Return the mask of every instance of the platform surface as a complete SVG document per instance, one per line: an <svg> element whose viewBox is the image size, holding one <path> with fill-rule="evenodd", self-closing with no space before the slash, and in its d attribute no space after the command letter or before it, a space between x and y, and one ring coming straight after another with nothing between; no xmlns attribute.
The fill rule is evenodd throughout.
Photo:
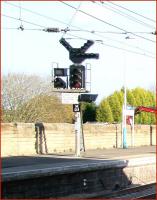
<svg viewBox="0 0 157 200"><path fill-rule="evenodd" d="M2 180L8 180L11 178L16 179L14 178L34 176L39 174L41 175L46 173L49 174L71 173L80 170L80 171L95 168L108 167L133 164L133 163L142 164L152 163L156 162L156 146L144 146L142 147L131 148L123 149L114 149L94 150L90 150L80 153L83 155L80 157L76 157L74 153L72 154L67 153L63 154L50 154L44 155L24 156L20 156L6 157L2 158Z"/></svg>

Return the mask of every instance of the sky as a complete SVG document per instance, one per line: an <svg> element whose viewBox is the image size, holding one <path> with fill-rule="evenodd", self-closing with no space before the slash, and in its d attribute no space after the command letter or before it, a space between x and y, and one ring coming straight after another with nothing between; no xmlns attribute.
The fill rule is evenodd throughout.
<svg viewBox="0 0 157 200"><path fill-rule="evenodd" d="M99 53L99 59L87 59L81 64L91 66L87 73L91 72L91 94L98 94L97 102L110 95L116 90L120 90L125 84L127 88L132 89L136 87L140 87L148 89L155 87L156 81L156 36L153 34L156 30L156 8L155 1L76 1L67 1L63 2L55 1L2 1L1 12L2 10L1 39L2 75L10 73L22 73L39 75L44 77L51 76L52 67L57 65L61 68L68 68L72 63L69 59L68 51L60 44L59 40L64 37L69 44L74 48L78 48L84 45L89 39L94 41L94 44L88 49L87 53ZM70 29L66 33L62 31L55 33L49 33L42 30L49 27L58 28L61 30ZM18 28L22 25L24 28L23 32Z"/></svg>

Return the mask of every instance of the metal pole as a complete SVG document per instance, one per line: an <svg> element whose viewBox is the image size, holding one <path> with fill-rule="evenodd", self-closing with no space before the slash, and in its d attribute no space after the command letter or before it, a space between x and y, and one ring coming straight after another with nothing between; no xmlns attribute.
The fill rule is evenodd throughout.
<svg viewBox="0 0 157 200"><path fill-rule="evenodd" d="M121 134L122 132L121 137L121 147L123 147L123 134L124 120L124 105L123 103L122 110L122 122L121 131L122 129Z"/></svg>
<svg viewBox="0 0 157 200"><path fill-rule="evenodd" d="M126 61L124 64L124 104L123 108L124 106L123 113L123 148L127 148L127 136L126 121L126 115L127 101L126 86ZM125 57L124 58L125 60Z"/></svg>
<svg viewBox="0 0 157 200"><path fill-rule="evenodd" d="M123 148L127 148L127 134L126 121L126 88L125 86L124 97L124 120L123 133Z"/></svg>
<svg viewBox="0 0 157 200"><path fill-rule="evenodd" d="M132 147L134 147L134 114L132 118L133 119L132 126Z"/></svg>

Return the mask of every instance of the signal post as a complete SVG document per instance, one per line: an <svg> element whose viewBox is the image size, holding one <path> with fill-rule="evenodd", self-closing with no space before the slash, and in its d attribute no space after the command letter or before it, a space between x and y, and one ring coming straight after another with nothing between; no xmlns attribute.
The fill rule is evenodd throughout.
<svg viewBox="0 0 157 200"><path fill-rule="evenodd" d="M80 139L81 137L80 138L81 134L81 123L80 108L80 104L73 104L73 111L75 114L75 155L78 157L80 157L81 143Z"/></svg>
<svg viewBox="0 0 157 200"><path fill-rule="evenodd" d="M99 54L91 53L85 53L90 46L94 44L93 40L88 40L82 47L78 48L73 48L64 38L60 38L60 42L69 52L69 58L73 63L68 69L66 68L54 68L53 75L53 81L55 92L57 92L69 94L73 94L77 93L79 95L75 95L75 97L73 101L69 101L69 104L73 104L73 112L75 112L75 152L77 157L81 156L80 155L80 151L85 147L81 147L81 138L83 142L83 132L81 128L82 124L81 120L80 107L80 103L78 103L83 101L87 102L91 102L96 100L97 95L91 94L80 94L82 93L86 93L90 92L86 90L86 70L85 66L81 64L85 59L97 59L99 58ZM68 70L69 70L69 74L68 75ZM84 141L83 144L84 146Z"/></svg>

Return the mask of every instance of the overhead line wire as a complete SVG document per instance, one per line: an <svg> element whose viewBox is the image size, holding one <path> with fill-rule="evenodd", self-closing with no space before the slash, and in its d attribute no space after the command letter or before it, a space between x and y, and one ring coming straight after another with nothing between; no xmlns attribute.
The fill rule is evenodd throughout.
<svg viewBox="0 0 157 200"><path fill-rule="evenodd" d="M35 14L53 21L56 21L62 24L68 25L68 23L62 21L55 18L50 17L42 14L35 11L33 11L29 9L25 8L21 6L17 6L17 5L11 3L5 2L5 3L10 5L24 10L31 13ZM80 29L78 30L70 30L73 31L84 31L92 33L94 32L107 33L120 34L135 33L140 33L144 34L142 33L151 34L155 34L152 32L134 32L130 31L120 32L106 31L107 32L103 31L91 30L92 31L88 30L81 29L80 27L73 25L69 25L72 27Z"/></svg>
<svg viewBox="0 0 157 200"><path fill-rule="evenodd" d="M127 46L131 48L134 48L139 50L144 51L150 54L153 54L153 52L151 52L142 48L138 47L133 45L127 44L124 42L117 40L112 39L113 41L118 43L121 44L125 44L123 45ZM94 33L96 32L91 32L87 30L70 30L69 28L69 31L82 31L89 32L96 35L97 36L101 37L99 38L109 39L112 40L109 38L107 38L101 35Z"/></svg>
<svg viewBox="0 0 157 200"><path fill-rule="evenodd" d="M43 26L38 24L34 24L34 23L23 20L23 22L33 25L39 26L45 28L45 29L27 29L29 28L25 29L23 30L32 30L45 31L46 29L46 27ZM153 53L149 51L135 46L123 43L125 44L123 45L129 46L129 47L138 49L149 53L153 54ZM3 14L1 15L15 20L21 21L20 20L20 19L12 17L13 16L8 16ZM6 29L7 30L8 29L17 30L21 28L6 28L8 27L2 29ZM103 36L98 34L92 33L93 34L94 34L102 38L107 39ZM113 41L118 43L122 44L122 42L117 40L112 39ZM70 29L64 32L70 31L72 31ZM63 29L60 31L65 31ZM82 31L86 31L84 30L79 30ZM85 30L88 32L90 31Z"/></svg>
<svg viewBox="0 0 157 200"><path fill-rule="evenodd" d="M72 22L78 11L80 7L82 2L80 2L76 10L75 11L75 12L72 16L67 26L68 29L70 25L71 27ZM62 38L66 33L65 31L64 34L63 33Z"/></svg>
<svg viewBox="0 0 157 200"><path fill-rule="evenodd" d="M119 7L126 10L139 16L151 21L156 23L156 21L152 19L140 14L136 12L126 8L122 6L112 2L108 0L109 3L117 6L118 7Z"/></svg>
<svg viewBox="0 0 157 200"><path fill-rule="evenodd" d="M20 28L21 27L16 28L10 27L4 27L1 29L8 30L19 30ZM33 31L31 30L38 31L43 31L45 29L41 29L29 28L25 28L22 30L28 30Z"/></svg>
<svg viewBox="0 0 157 200"><path fill-rule="evenodd" d="M68 25L68 23L66 23L60 20L47 16L39 13L31 10L29 9L23 8L22 6L20 7L16 5L11 3L5 2L6 3L12 6L22 9L26 11L40 16L46 18L50 20L56 21L60 23ZM70 26L76 28L77 28L81 30L83 31L83 29L80 29L81 28L73 25ZM124 31L124 34L128 33L132 33L133 32ZM103 37L97 34L95 35L97 35L101 37Z"/></svg>
<svg viewBox="0 0 157 200"><path fill-rule="evenodd" d="M77 10L80 12L86 15L95 19L108 25L120 30L125 32L129 32L124 29L115 25L105 21L106 20L103 20L99 18L84 11L81 10ZM154 43L156 42L152 40L144 37L136 34L134 33L129 33L135 36L143 39ZM69 4L62 1L58 1L74 9L75 9L77 8Z"/></svg>
<svg viewBox="0 0 157 200"><path fill-rule="evenodd" d="M100 32L98 31L90 31L81 29L79 28L81 27L79 27L72 25L71 26L79 29L80 30L75 30L77 31L84 31L89 32L96 35L97 36L101 37L101 38L113 40L113 41L121 44L124 43L125 47L126 46L130 46L129 47L138 49L152 54L152 52L146 50L135 46L131 45L125 43L124 42L113 39L107 37L107 38L101 35L94 33L96 32ZM51 20L54 20L64 24L68 24L63 22L64 21L57 20L55 19L41 14L30 10L28 9L26 9L22 7L20 8L23 9L34 14L47 18ZM34 25L46 28L47 27L43 26L33 23L29 22L25 20L23 20L24 22ZM19 20L19 19L5 15L3 13L3 16L18 20ZM19 8L19 6L17 6L17 5L6 2L6 3ZM24 29L27 30L40 30L40 29ZM124 32L120 34L126 34L131 32ZM12 28L4 28L7 29L14 29ZM41 29L41 31L43 31L43 29ZM72 30L74 31L76 31L74 30ZM151 34L153 34L152 32Z"/></svg>
<svg viewBox="0 0 157 200"><path fill-rule="evenodd" d="M55 18L44 15L35 11L33 11L29 9L25 8L21 6L21 9L22 9L33 14L46 18L50 20L52 20L63 24L68 25L68 23L62 21ZM6 3L14 7L20 8L19 6L11 3L5 2ZM79 28L79 27L72 25L71 26L75 28Z"/></svg>
<svg viewBox="0 0 157 200"><path fill-rule="evenodd" d="M117 9L114 7L110 5L109 5L105 2L106 3L102 2L104 3L100 2L101 3L95 2L96 4L105 8L112 11L113 12L114 12L120 15L125 17L130 20L138 23L144 26L155 29L155 27L140 20L135 17L132 16L118 9Z"/></svg>
<svg viewBox="0 0 157 200"><path fill-rule="evenodd" d="M147 50L141 48L133 45L127 44L124 42L117 40L113 39L111 40L120 44L122 44L129 47L141 50L142 51L143 51L153 54L153 53ZM102 38L106 39L107 38L103 36L98 34L92 33Z"/></svg>
<svg viewBox="0 0 157 200"><path fill-rule="evenodd" d="M24 20L22 20L23 22L33 25L41 27L46 28L45 26L41 25L31 22ZM2 16L16 20L21 21L19 18L17 18L3 14L2 15Z"/></svg>
<svg viewBox="0 0 157 200"><path fill-rule="evenodd" d="M47 28L41 25L26 21L27 20L23 20L23 22L33 25L39 26L42 27L46 29ZM147 52L152 54L152 52L150 52L144 49L139 48L140 47L135 47L131 45L127 44L127 46L129 46L133 48L138 48L140 50ZM1 15L15 20L21 21L20 20L20 19L10 16L8 16L4 14ZM27 30L39 30L43 31L43 29L24 29ZM106 38L98 34L95 34L102 38ZM16 29L14 28L4 28L7 29ZM117 41L115 42L121 43L123 42ZM114 48L118 48L120 47L116 47ZM17 29L19 29L18 27Z"/></svg>
<svg viewBox="0 0 157 200"><path fill-rule="evenodd" d="M97 34L94 32L90 32L90 33L94 34L99 37L101 38L108 39L109 39L120 44L125 44L123 45L127 46L131 48L138 49L142 51L144 51L150 54L153 54L153 52L151 52L142 48L138 47L133 45L127 44L124 42L118 40L107 38L99 34ZM88 32L90 31L87 30L82 30ZM153 34L152 32L151 34Z"/></svg>
<svg viewBox="0 0 157 200"><path fill-rule="evenodd" d="M135 51L129 50L122 48L107 44L102 41L102 42L98 40L94 40L95 42L99 42L99 44L101 44L105 46L107 46L113 48L114 48L125 51L132 53L141 55L155 59L155 57L148 55L144 53L137 52ZM78 39L87 40L87 39L82 37L67 33L67 35L68 35L78 38Z"/></svg>
<svg viewBox="0 0 157 200"><path fill-rule="evenodd" d="M99 32L97 33L101 33L116 34L121 34L125 35L123 34L134 33L145 34L149 34L156 35L156 32L141 32L143 31L139 32L138 31L136 32L130 31L126 32L122 32L110 31L104 31L96 30L92 29L94 30L79 29L78 30L76 29L69 29L70 31L74 31L79 32L80 31L92 33Z"/></svg>

